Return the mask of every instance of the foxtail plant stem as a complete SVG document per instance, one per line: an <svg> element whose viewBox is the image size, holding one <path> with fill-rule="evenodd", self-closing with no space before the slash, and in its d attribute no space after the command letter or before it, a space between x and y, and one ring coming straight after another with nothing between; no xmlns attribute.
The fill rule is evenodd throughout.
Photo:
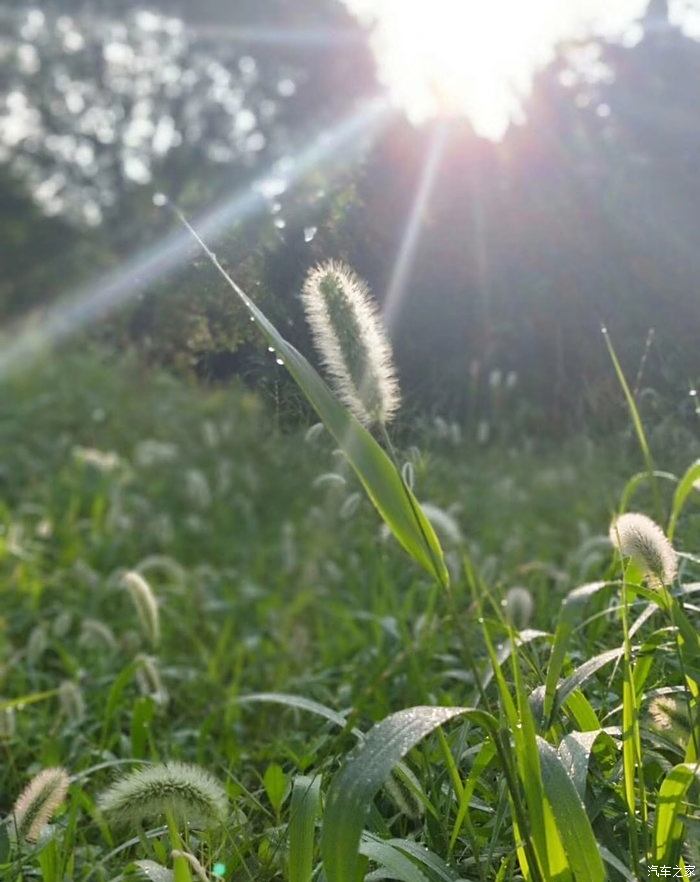
<svg viewBox="0 0 700 882"><path fill-rule="evenodd" d="M628 406L633 424L642 453L652 489L656 518L659 523L663 523L663 508L650 447L637 405L618 358L607 329L603 328L603 334L610 357Z"/></svg>

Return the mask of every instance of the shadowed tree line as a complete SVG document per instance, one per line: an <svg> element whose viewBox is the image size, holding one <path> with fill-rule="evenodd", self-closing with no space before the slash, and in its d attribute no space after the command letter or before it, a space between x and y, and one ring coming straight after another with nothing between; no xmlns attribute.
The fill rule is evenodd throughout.
<svg viewBox="0 0 700 882"><path fill-rule="evenodd" d="M467 122L452 121L433 194L424 213L417 251L392 332L407 400L425 410L479 419L500 407L556 429L616 412L620 397L599 332L608 325L628 371L634 380L650 326L656 330L639 386L654 386L680 415L691 413L688 390L698 379L697 344L700 334L697 233L700 192L696 168L700 139L697 111L700 44L669 24L664 3L651 7L641 39L634 45L576 46L538 77L524 125L511 128L500 145L476 138ZM145 16L136 3L44 3L44 22L22 35L16 18L3 18L2 94L22 92L33 109L37 131L2 147L0 223L9 254L0 288L0 314L5 320L50 301L164 234L173 221L150 203L154 190L167 192L190 214L253 180L279 157L291 155L377 90L368 50L356 25L336 1L204 3L157 3L163 18ZM395 116L368 150L320 169L289 192L265 192L267 211L254 221L226 230L216 251L300 347L309 348L297 294L307 268L320 257L344 257L365 276L380 299L386 291L436 125L417 130ZM120 346L136 346L146 358L214 380L249 372L275 386L284 381L231 297L193 252L191 265L151 290L97 333ZM86 130L87 110L103 107L105 123ZM169 23L171 15L185 18L182 30ZM279 40L285 29L296 42Z"/></svg>

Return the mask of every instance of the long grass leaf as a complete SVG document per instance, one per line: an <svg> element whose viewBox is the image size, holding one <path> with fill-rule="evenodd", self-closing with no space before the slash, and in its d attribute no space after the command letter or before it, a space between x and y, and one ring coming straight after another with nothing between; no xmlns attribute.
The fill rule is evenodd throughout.
<svg viewBox="0 0 700 882"><path fill-rule="evenodd" d="M196 240L214 266L241 300L257 324L261 332L291 375L345 455L379 514L410 556L443 585L449 585L449 575L439 541L432 526L412 492L406 485L389 457L373 437L348 410L341 405L319 374L299 351L289 343L224 269L216 257L180 212L175 209L177 215Z"/></svg>
<svg viewBox="0 0 700 882"><path fill-rule="evenodd" d="M315 824L320 809L320 777L312 778L305 776L298 776L293 781L289 828L289 882L312 882Z"/></svg>
<svg viewBox="0 0 700 882"><path fill-rule="evenodd" d="M570 777L553 747L541 738L537 740L545 796L551 807L559 834L565 849L568 863L572 870L577 882L602 882L606 877L605 870L595 837L583 804Z"/></svg>
<svg viewBox="0 0 700 882"><path fill-rule="evenodd" d="M682 845L684 825L681 815L687 793L693 781L700 777L700 765L684 763L676 766L670 770L664 779L658 793L653 836L653 860L664 865L678 862Z"/></svg>
<svg viewBox="0 0 700 882"><path fill-rule="evenodd" d="M420 706L401 711L391 715L373 727L362 742L350 754L332 780L327 797L322 829L321 848L324 868L328 882L355 882L358 851L362 833L372 800L396 764L424 738L442 724L461 716L467 716L492 734L496 729L496 720L488 714L476 709Z"/></svg>

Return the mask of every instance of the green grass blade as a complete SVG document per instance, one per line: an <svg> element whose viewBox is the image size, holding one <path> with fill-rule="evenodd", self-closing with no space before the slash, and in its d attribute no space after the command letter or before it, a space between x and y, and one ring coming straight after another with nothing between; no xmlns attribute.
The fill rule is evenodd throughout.
<svg viewBox="0 0 700 882"><path fill-rule="evenodd" d="M660 788L657 800L653 838L653 861L663 864L676 863L680 856L684 826L680 816L688 790L695 779L700 777L700 765L683 763L676 766L669 771Z"/></svg>
<svg viewBox="0 0 700 882"><path fill-rule="evenodd" d="M552 711L552 717L572 693L601 668L612 661L620 658L625 653L622 647L600 653L580 665L570 676L559 682L554 695ZM545 687L539 687L531 693L530 700L536 712L542 704L544 699Z"/></svg>
<svg viewBox="0 0 700 882"><path fill-rule="evenodd" d="M586 782L590 755L597 740L600 736L606 736L614 744L610 736L614 734L619 734L619 730L611 729L599 729L594 731L578 732L573 732L565 736L560 743L557 752L560 759L571 779L581 800L585 798Z"/></svg>
<svg viewBox="0 0 700 882"><path fill-rule="evenodd" d="M475 709L419 706L401 711L391 715L373 727L362 742L351 753L333 779L327 797L322 830L321 849L324 868L328 882L355 882L359 848L362 832L372 800L392 770L403 757L424 738L442 724L461 716L467 716L489 732L495 731L497 721L487 713Z"/></svg>
<svg viewBox="0 0 700 882"><path fill-rule="evenodd" d="M390 839L389 844L409 857L420 866L422 865L438 882L459 882L459 875L444 860L413 840L403 839Z"/></svg>
<svg viewBox="0 0 700 882"><path fill-rule="evenodd" d="M390 878L402 882L431 882L428 878L410 858L388 841L373 837L368 837L363 839L360 846L360 853L390 872Z"/></svg>
<svg viewBox="0 0 700 882"><path fill-rule="evenodd" d="M644 459L645 465L651 481L657 510L657 517L661 517L661 504L656 479L654 475L654 466L652 454L635 399L627 381L607 330L604 327L603 332L606 345L612 361L616 374L626 400L635 431Z"/></svg>
<svg viewBox="0 0 700 882"><path fill-rule="evenodd" d="M284 693L252 693L237 697L236 702L241 704L250 703L269 703L278 704L312 713L322 717L342 728L346 726L346 720L343 716L332 709L320 703L302 696Z"/></svg>
<svg viewBox="0 0 700 882"><path fill-rule="evenodd" d="M688 496L694 489L695 483L700 480L700 460L696 460L688 469L679 482L673 497L672 508L667 530L667 535L670 541L672 541L676 529L679 516Z"/></svg>
<svg viewBox="0 0 700 882"><path fill-rule="evenodd" d="M179 217L198 242L215 267L242 301L271 347L275 350L289 372L345 455L379 514L409 555L444 586L449 585L449 575L439 541L430 522L424 514L418 501L406 485L389 457L373 437L348 410L340 404L322 378L301 353L288 342L223 268L216 257L181 214L177 212Z"/></svg>
<svg viewBox="0 0 700 882"><path fill-rule="evenodd" d="M601 590L607 586L607 582L594 582L579 587L570 592L563 601L556 629L546 677L544 699L544 707L545 729L550 727L557 684L563 667L570 636L575 625L580 619L582 609L587 602Z"/></svg>
<svg viewBox="0 0 700 882"><path fill-rule="evenodd" d="M552 810L559 835L565 850L568 864L578 882L602 882L606 877L606 873L596 840L583 804L572 781L557 754L556 750L543 739L538 737L537 742L545 796Z"/></svg>
<svg viewBox="0 0 700 882"><path fill-rule="evenodd" d="M315 823L320 807L320 777L312 778L305 776L299 776L294 779L292 791L289 828L289 882L310 882L313 870L313 862Z"/></svg>

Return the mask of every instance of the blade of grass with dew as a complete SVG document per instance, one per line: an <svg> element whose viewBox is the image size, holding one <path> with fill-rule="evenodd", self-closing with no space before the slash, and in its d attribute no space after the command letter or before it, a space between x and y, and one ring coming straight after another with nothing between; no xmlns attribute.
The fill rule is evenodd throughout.
<svg viewBox="0 0 700 882"><path fill-rule="evenodd" d="M538 737L537 742L544 792L553 812L558 832L566 852L567 863L578 882L602 882L606 877L606 873L596 840L583 804L572 781L553 747L543 739Z"/></svg>
<svg viewBox="0 0 700 882"><path fill-rule="evenodd" d="M234 700L237 704L256 703L269 703L278 704L312 713L322 717L342 728L347 724L345 717L325 705L305 697L291 694L269 692L271 693L253 693L240 696Z"/></svg>
<svg viewBox="0 0 700 882"><path fill-rule="evenodd" d="M676 766L668 772L658 792L653 838L653 861L665 864L675 863L679 860L684 828L681 812L688 791L693 781L700 778L700 765L684 763Z"/></svg>
<svg viewBox="0 0 700 882"><path fill-rule="evenodd" d="M21 697L12 699L8 699L0 701L0 712L13 709L22 708L27 705L37 703L53 697L59 693L59 689L53 689L40 692L31 693Z"/></svg>
<svg viewBox="0 0 700 882"><path fill-rule="evenodd" d="M320 807L320 777L297 776L293 781L289 827L289 882L312 882L315 832L315 823Z"/></svg>
<svg viewBox="0 0 700 882"><path fill-rule="evenodd" d="M350 412L340 404L322 378L301 353L287 341L220 264L217 258L179 210L173 206L173 211L200 246L213 265L244 304L266 339L306 397L351 464L367 494L382 518L408 554L443 586L449 586L449 576L441 546L433 528L412 492L405 484L399 472L381 446Z"/></svg>
<svg viewBox="0 0 700 882"><path fill-rule="evenodd" d="M604 736L614 745L611 734L619 734L619 730L610 728L590 731L570 733L563 738L557 749L557 754L573 783L582 801L585 797L586 783L591 752L599 737Z"/></svg>
<svg viewBox="0 0 700 882"><path fill-rule="evenodd" d="M327 796L322 828L321 847L324 868L328 882L356 882L359 847L363 829L372 800L392 770L403 757L424 738L441 725L453 719L466 716L493 736L496 732L496 720L486 712L468 708L456 708L419 706L394 713L373 727L362 742L352 751L332 780Z"/></svg>
<svg viewBox="0 0 700 882"><path fill-rule="evenodd" d="M388 843L409 857L420 866L425 868L437 882L459 882L458 874L441 858L415 841L406 839L389 839ZM371 834L366 834L363 838L368 839L373 838Z"/></svg>
<svg viewBox="0 0 700 882"><path fill-rule="evenodd" d="M359 850L362 855L390 872L390 878L400 882L430 882L429 878L425 875L413 861L402 852L396 848L387 840L372 837L362 839Z"/></svg>
<svg viewBox="0 0 700 882"><path fill-rule="evenodd" d="M624 653L624 648L618 648L605 651L589 659L581 665L569 676L558 683L553 702L552 717L564 703L570 694L577 689L601 668L612 661L620 658ZM530 700L536 712L539 707L543 705L545 687L541 686L531 692Z"/></svg>
<svg viewBox="0 0 700 882"><path fill-rule="evenodd" d="M173 874L171 870L151 860L139 860L132 863L131 867L135 868L136 878L145 882L173 882Z"/></svg>

